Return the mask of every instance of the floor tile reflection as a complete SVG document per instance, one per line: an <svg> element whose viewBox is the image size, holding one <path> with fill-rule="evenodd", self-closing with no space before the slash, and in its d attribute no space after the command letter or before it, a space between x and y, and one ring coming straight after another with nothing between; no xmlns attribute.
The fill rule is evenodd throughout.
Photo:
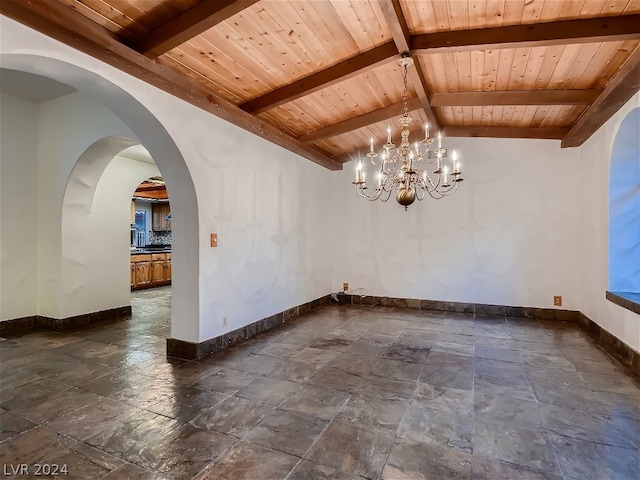
<svg viewBox="0 0 640 480"><path fill-rule="evenodd" d="M640 478L640 379L597 348L576 325L569 323L386 307L327 306L199 362L167 358L164 350L170 330L170 287L135 292L132 297L133 317L70 332L37 332L0 339L0 447L6 467L37 462L67 464L69 479L213 479L262 480L333 479L340 480L434 478L538 480L635 479Z"/></svg>

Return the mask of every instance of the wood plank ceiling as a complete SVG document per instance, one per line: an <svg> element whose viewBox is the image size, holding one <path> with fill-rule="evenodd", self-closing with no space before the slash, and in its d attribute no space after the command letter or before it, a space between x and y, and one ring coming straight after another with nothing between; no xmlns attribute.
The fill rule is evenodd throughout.
<svg viewBox="0 0 640 480"><path fill-rule="evenodd" d="M640 0L631 0L201 0L1 0L1 13L100 59L332 170L365 151L372 136L380 146L388 124L398 133L397 118L402 110L403 84L398 59L407 52L416 62L409 69L408 102L416 132L427 122L446 136L560 139L564 147L580 146L640 88Z"/></svg>

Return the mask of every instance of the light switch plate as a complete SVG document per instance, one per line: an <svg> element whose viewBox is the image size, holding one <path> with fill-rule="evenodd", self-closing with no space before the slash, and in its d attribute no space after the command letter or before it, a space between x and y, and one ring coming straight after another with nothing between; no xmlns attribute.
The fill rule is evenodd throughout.
<svg viewBox="0 0 640 480"><path fill-rule="evenodd" d="M216 247L218 246L217 241L217 233L211 233L210 237L210 241L211 247Z"/></svg>

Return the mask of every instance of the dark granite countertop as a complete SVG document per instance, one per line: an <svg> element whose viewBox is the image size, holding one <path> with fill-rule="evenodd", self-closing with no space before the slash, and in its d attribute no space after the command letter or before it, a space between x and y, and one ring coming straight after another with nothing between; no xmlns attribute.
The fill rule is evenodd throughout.
<svg viewBox="0 0 640 480"><path fill-rule="evenodd" d="M171 253L171 246L167 246L169 247L159 248L153 248L141 247L133 249L131 249L131 255L141 254L164 253Z"/></svg>

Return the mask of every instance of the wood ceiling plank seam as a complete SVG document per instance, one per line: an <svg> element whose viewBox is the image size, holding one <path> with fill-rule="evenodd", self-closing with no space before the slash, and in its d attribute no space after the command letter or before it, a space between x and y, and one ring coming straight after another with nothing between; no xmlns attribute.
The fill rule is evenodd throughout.
<svg viewBox="0 0 640 480"><path fill-rule="evenodd" d="M240 33L235 30L231 24L222 24L216 29L216 34L212 36L212 30L191 40L186 44L196 44L206 51L217 52L217 63L228 71L237 73L232 78L239 74L250 80L244 80L253 86L244 93L242 101L272 89L277 85L276 80L271 76L265 78L263 74L268 71L268 67L263 67L263 62L268 60L264 53L248 47L244 42L229 38L231 34L240 37ZM226 40L220 38L224 36Z"/></svg>
<svg viewBox="0 0 640 480"><path fill-rule="evenodd" d="M411 53L433 53L439 51L451 51L493 49L502 49L588 43L607 41L632 40L640 39L640 15L623 16L585 19L551 22L528 25L512 25L501 27L415 35L411 37Z"/></svg>
<svg viewBox="0 0 640 480"><path fill-rule="evenodd" d="M537 78L536 83L540 88L549 89L554 89L551 85L551 78L559 60L564 50L565 46L551 46L549 47L545 47L547 50L541 66L540 67Z"/></svg>
<svg viewBox="0 0 640 480"><path fill-rule="evenodd" d="M147 31L151 31L159 22L162 23L166 19L171 17L161 8L155 8L153 7L149 9L141 8L144 4L140 2L116 2L118 6L114 8L121 13L124 17L129 19L138 25L142 27ZM113 6L110 2L104 2L109 5Z"/></svg>
<svg viewBox="0 0 640 480"><path fill-rule="evenodd" d="M150 58L156 58L176 47L199 35L256 3L259 0L202 0L177 16L159 26L145 35L135 40L135 43L131 45L134 49Z"/></svg>
<svg viewBox="0 0 640 480"><path fill-rule="evenodd" d="M364 53L338 63L316 73L295 81L261 96L243 103L240 107L250 113L258 113L328 87L363 73L364 71L374 69L379 66L389 62L397 57L396 48L392 41Z"/></svg>
<svg viewBox="0 0 640 480"><path fill-rule="evenodd" d="M258 14L268 28L266 30L287 32L286 39L279 35L272 36L281 49L281 61L286 61L290 64L283 63L278 66L287 71L288 78L298 78L311 74L315 69L315 62L307 43L300 44L294 41L290 41L291 35L294 30L289 27L286 17L277 18L278 11L271 7L276 5L280 2L272 2L269 9L265 8L261 9ZM272 49L267 49L266 57L270 59L273 55ZM326 50L322 57L323 60L328 59L330 56ZM295 13L295 9L291 13Z"/></svg>
<svg viewBox="0 0 640 480"><path fill-rule="evenodd" d="M582 114L572 126L570 131L562 141L562 148L580 146L596 131L625 103L640 90L640 45L632 53L623 65L611 79L601 94Z"/></svg>
<svg viewBox="0 0 640 480"><path fill-rule="evenodd" d="M57 2L30 2L26 4L19 0L3 0L0 4L0 13L110 65L151 84L218 117L329 169L339 170L342 166L333 159L322 155L283 132L272 125L246 113L222 97L217 96L194 80L186 77L181 73L149 59L118 42L111 32L73 10Z"/></svg>
<svg viewBox="0 0 640 480"><path fill-rule="evenodd" d="M486 0L469 0L468 4L469 16L469 23L467 28L484 28L486 24Z"/></svg>
<svg viewBox="0 0 640 480"><path fill-rule="evenodd" d="M352 130L363 128L369 125L400 115L403 109L402 101L383 108L354 117L346 119L339 123L326 126L318 130L305 134L297 139L305 143L313 142L346 133ZM408 109L411 111L417 110L420 106L420 101L416 98L408 99Z"/></svg>
<svg viewBox="0 0 640 480"><path fill-rule="evenodd" d="M207 80L207 86L213 90L217 91L227 99L237 104L242 101L247 94L246 92L256 88L253 85L241 80L232 81L237 74L237 70L233 72L221 66L217 68L211 68L207 65L208 59L204 56L190 54L189 50L196 48L188 42L180 47L172 50L171 54L166 54L161 57L157 61L164 64L169 63L165 60L171 58L184 68L189 69L185 72L192 75L197 75Z"/></svg>
<svg viewBox="0 0 640 480"><path fill-rule="evenodd" d="M207 59L215 65L215 67L208 66L217 79L216 81L224 86L226 90L233 91L235 95L239 97L237 103L244 101L252 95L257 94L271 87L266 83L253 71L248 70L244 64L235 60L229 51L230 45L224 50L219 49L215 44L211 42L207 36L198 36L164 55L169 55L173 52L183 50L186 48L193 48L204 53Z"/></svg>
<svg viewBox="0 0 640 480"><path fill-rule="evenodd" d="M569 74L569 70L580 50L581 46L579 45L566 45L554 69L550 79L549 88L556 89L561 89L566 78Z"/></svg>
<svg viewBox="0 0 640 480"><path fill-rule="evenodd" d="M556 119L561 111L565 107L556 105L551 105L540 125L542 128L546 128L556 126Z"/></svg>
<svg viewBox="0 0 640 480"><path fill-rule="evenodd" d="M567 2L563 2L563 7L561 13L561 18L574 19L579 18L580 12L582 9L586 0L574 0Z"/></svg>
<svg viewBox="0 0 640 480"><path fill-rule="evenodd" d="M494 106L492 110L492 120L490 126L494 127L501 126L504 110L505 106Z"/></svg>
<svg viewBox="0 0 640 480"><path fill-rule="evenodd" d="M563 6L562 3L556 0L544 0L541 11L540 17L538 23L544 23L562 19L561 14Z"/></svg>
<svg viewBox="0 0 640 480"><path fill-rule="evenodd" d="M598 87L603 88L607 81L597 82L603 70L603 66L607 65L615 53L621 46L622 42L613 43L613 42L600 43L598 49L590 60L582 75L576 82L578 88L592 88L597 85Z"/></svg>
<svg viewBox="0 0 640 480"><path fill-rule="evenodd" d="M97 0L99 1L92 2L93 8L97 8L96 12L109 18L121 27L121 31L130 32L134 35L138 35L145 34L150 29L143 23L139 22L138 18L129 16L119 8L103 0ZM121 6L128 7L137 12L139 12L139 16L142 17L143 13L138 9L125 3L123 3L118 5ZM120 37L121 33L117 32Z"/></svg>
<svg viewBox="0 0 640 480"><path fill-rule="evenodd" d="M438 31L440 28L437 22L436 14L433 8L435 2L425 2L403 1L402 4L402 9L406 12L411 6L415 6L412 21L407 20L407 24L412 35L418 33Z"/></svg>
<svg viewBox="0 0 640 480"><path fill-rule="evenodd" d="M492 91L497 89L497 83L498 69L500 58L500 50L487 50L483 51L484 59L485 70L484 77L484 91Z"/></svg>
<svg viewBox="0 0 640 480"><path fill-rule="evenodd" d="M386 29L384 24L380 23L380 18L375 14L374 7L375 2L347 1L333 3L334 7L340 18L351 18L351 22L347 22L357 45L359 50L366 50L378 44L388 41L391 38L385 34Z"/></svg>
<svg viewBox="0 0 640 480"><path fill-rule="evenodd" d="M528 61L532 48L516 48L514 51L514 61L509 75L508 90L522 90Z"/></svg>
<svg viewBox="0 0 640 480"><path fill-rule="evenodd" d="M612 66L616 64L623 64L626 59L634 48L625 48L625 42L620 42L616 44L608 43L603 43L598 51L591 60L592 64L589 65L588 69L595 69L595 77L592 85L598 88L603 89L615 71L611 71Z"/></svg>
<svg viewBox="0 0 640 480"><path fill-rule="evenodd" d="M165 11L167 15L167 18L172 18L178 15L194 5L199 0L190 0L184 1L174 0L170 1L158 0L149 0L154 5L153 9L161 9Z"/></svg>
<svg viewBox="0 0 640 480"><path fill-rule="evenodd" d="M190 74L194 74L206 80L210 88L224 93L224 97L235 103L242 101L246 90L250 91L251 85L241 81L232 82L230 79L235 79L236 73L229 70L220 65L216 68L211 68L206 62L212 61L206 56L190 54L190 50L194 49L200 51L198 47L194 45L190 42L186 42L179 47L174 49L157 60L160 63L167 63L166 59L171 58L178 63L190 71Z"/></svg>
<svg viewBox="0 0 640 480"><path fill-rule="evenodd" d="M628 41L626 42L621 42L608 62L605 64L596 81L596 88L605 88L610 79L615 75L618 70L620 65L623 65L632 54L635 49L640 45L640 42L634 42Z"/></svg>
<svg viewBox="0 0 640 480"><path fill-rule="evenodd" d="M332 1L322 1L318 2L309 2L311 8L315 10L318 17L328 28L335 44L342 48L342 58L351 56L354 52L359 51L358 44L352 36L350 31L339 16L334 7Z"/></svg>
<svg viewBox="0 0 640 480"><path fill-rule="evenodd" d="M500 120L501 127L502 126L508 126L512 124L512 120L515 108L515 106L513 105L506 105L503 109L502 116Z"/></svg>
<svg viewBox="0 0 640 480"><path fill-rule="evenodd" d="M164 56L162 60L158 60L158 63L168 68L171 68L182 73L202 85L202 87L208 89L225 100L235 104L236 97L230 92L224 89L218 85L213 83L199 72L187 65L180 62L180 59L172 57Z"/></svg>
<svg viewBox="0 0 640 480"><path fill-rule="evenodd" d="M532 121L536 111L536 106L528 105L526 106L525 107L525 111L522 118L521 125L522 128L532 128Z"/></svg>
<svg viewBox="0 0 640 480"><path fill-rule="evenodd" d="M580 79L586 74L591 61L600 49L601 43L595 43L593 44L583 44L574 59L562 83L562 88L573 89L579 88L577 84ZM595 79L595 74L591 77ZM596 72L600 69L594 69Z"/></svg>
<svg viewBox="0 0 640 480"><path fill-rule="evenodd" d="M527 1L524 3L522 15L520 23L523 24L531 24L540 22L540 18L542 11L542 5L545 1Z"/></svg>
<svg viewBox="0 0 640 480"><path fill-rule="evenodd" d="M496 82L495 89L501 91L509 89L509 80L515 53L515 49L504 49L499 51L499 60L497 68Z"/></svg>
<svg viewBox="0 0 640 480"><path fill-rule="evenodd" d="M446 52L443 54L444 58L444 73L446 80L447 88L448 92L456 92L460 91L460 85L459 81L455 55L451 52Z"/></svg>
<svg viewBox="0 0 640 480"><path fill-rule="evenodd" d="M461 105L459 106L522 105L560 105L591 104L602 91L594 89L585 89L583 90L517 90L495 91L472 91L448 93L435 93L430 96L430 100L435 107Z"/></svg>
<svg viewBox="0 0 640 480"><path fill-rule="evenodd" d="M473 89L472 84L472 77L471 52L455 52L454 55L456 65L458 69L458 85L459 91L467 91Z"/></svg>
<svg viewBox="0 0 640 480"><path fill-rule="evenodd" d="M276 9L289 7L295 10L295 12L301 20L301 24L308 30L313 32L315 40L312 45L312 50L318 51L329 52L328 55L332 58L344 58L345 56L342 52L342 48L331 34L331 29L323 20L319 18L314 10L310 8L309 2L298 1L300 2L276 2L270 7ZM323 54L320 58L324 58Z"/></svg>
<svg viewBox="0 0 640 480"><path fill-rule="evenodd" d="M80 14L90 19L99 25L105 28L114 34L119 36L121 35L135 37L137 33L125 29L120 25L114 21L104 16L92 9L86 4L72 0L58 0L63 4Z"/></svg>
<svg viewBox="0 0 640 480"><path fill-rule="evenodd" d="M415 57L417 61L421 64L421 68L424 75L427 90L430 92L440 91L443 89L438 89L436 83L435 83L438 78L434 71L434 66L432 61L435 57L437 61L440 57L437 55L421 55Z"/></svg>
<svg viewBox="0 0 640 480"><path fill-rule="evenodd" d="M453 29L452 28L449 17L448 2L437 1L435 2L431 2L433 9L433 18L435 21L437 27L436 31L440 32L444 31L449 32Z"/></svg>
<svg viewBox="0 0 640 480"><path fill-rule="evenodd" d="M498 138L518 138L541 139L559 140L563 138L569 130L566 128L527 128L523 129L503 126L493 127L478 127L470 126L468 127L448 127L446 133L449 137L475 137Z"/></svg>
<svg viewBox="0 0 640 480"><path fill-rule="evenodd" d="M493 106L484 106L482 112L482 116L483 120L482 121L483 125L490 125L492 121L493 117Z"/></svg>
<svg viewBox="0 0 640 480"><path fill-rule="evenodd" d="M318 41L317 35L320 34L307 24L305 19L300 15L300 9L295 8L296 3L289 4L286 2L269 2L270 11L283 17L288 17L291 25L295 25L297 27L292 29L296 34L298 41L297 47L305 51L310 61L308 64L310 66L304 75L312 73L320 66L330 63L329 59L340 57L341 53L333 40L329 41ZM310 38L308 42L303 34L302 36L299 32L305 29L314 33Z"/></svg>
<svg viewBox="0 0 640 480"><path fill-rule="evenodd" d="M267 72L269 76L265 81L271 88L275 88L285 82L288 76L283 74L283 69L281 64L275 60L270 51L277 49L272 41L278 42L283 48L276 35L265 38L262 37L260 32L256 33L251 26L255 24L260 24L261 18L258 12L248 10L238 15L234 22L225 22L219 26L222 28L225 27L236 35L236 47L241 47L241 56L233 58L239 63L241 58L246 68L250 70L249 65L254 66L255 70L253 74L259 77Z"/></svg>
<svg viewBox="0 0 640 480"><path fill-rule="evenodd" d="M503 13L505 9L505 4L506 0L487 0L485 10L485 24L480 28L485 28L500 27L504 25L504 17Z"/></svg>
<svg viewBox="0 0 640 480"><path fill-rule="evenodd" d="M602 0L598 1L594 0L588 0L590 1L585 1L579 13L579 17L585 17L602 16L602 13L604 6L607 2Z"/></svg>
<svg viewBox="0 0 640 480"><path fill-rule="evenodd" d="M360 2L356 2L356 5L366 5L366 8L370 9L372 17L371 22L368 27L368 31L373 31L370 35L371 44L376 44L383 43L391 39L390 31L389 33L385 27L386 25L386 20L382 11L377 3L373 2L364 4Z"/></svg>
<svg viewBox="0 0 640 480"><path fill-rule="evenodd" d="M507 0L505 4L503 16L504 20L504 24L511 25L519 25L523 23L523 16L525 0Z"/></svg>
<svg viewBox="0 0 640 480"><path fill-rule="evenodd" d="M523 128L523 118L526 110L526 106L522 105L515 105L513 111L513 113L511 118L510 125L516 128Z"/></svg>
<svg viewBox="0 0 640 480"><path fill-rule="evenodd" d="M536 111L533 117L531 128L540 128L542 123L548 112L551 107L550 105L541 105L536 108Z"/></svg>
<svg viewBox="0 0 640 480"><path fill-rule="evenodd" d="M484 52L470 52L470 58L471 66L470 64L471 74L471 89L477 91L482 91L484 88L484 61L485 57Z"/></svg>
<svg viewBox="0 0 640 480"><path fill-rule="evenodd" d="M524 77L522 83L521 88L525 90L532 90L540 88L539 84L537 82L540 70L543 64L548 47L539 47L530 49L530 53L526 64Z"/></svg>
<svg viewBox="0 0 640 480"><path fill-rule="evenodd" d="M447 3L447 7L449 20L452 30L467 29L469 28L469 18L468 1L462 2L451 1Z"/></svg>

